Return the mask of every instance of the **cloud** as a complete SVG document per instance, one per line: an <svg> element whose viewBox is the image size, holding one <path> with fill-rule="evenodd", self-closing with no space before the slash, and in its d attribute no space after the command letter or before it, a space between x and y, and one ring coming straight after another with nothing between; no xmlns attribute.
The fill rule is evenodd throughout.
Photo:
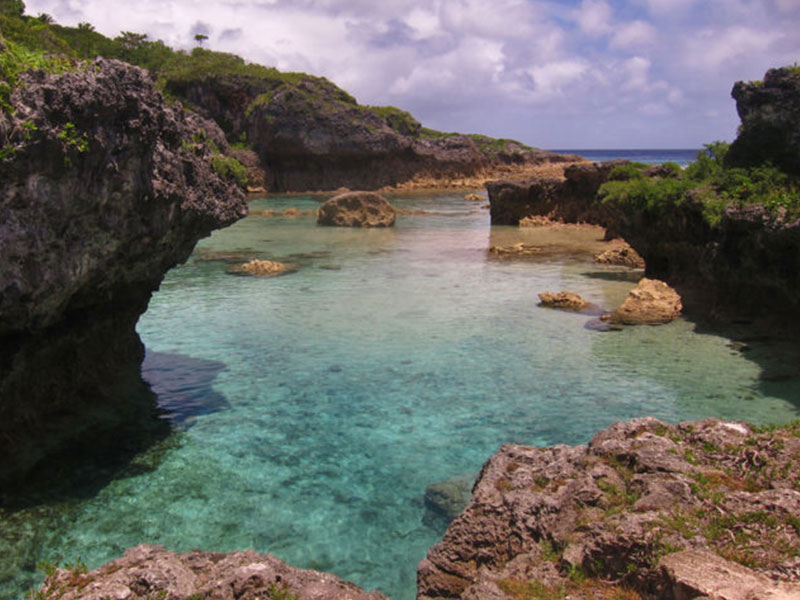
<svg viewBox="0 0 800 600"><path fill-rule="evenodd" d="M121 30L144 32L177 48L194 47L193 33L209 35L204 47L243 55L245 59L286 70L305 71L330 78L366 104L395 105L410 111L427 126L448 130L468 130L515 138L543 147L696 145L712 139L731 139L738 120L728 91L736 79L759 79L768 68L800 59L800 0L575 0L569 3L551 0L219 0L140 0L136 4L98 0L26 0L28 14L46 12L65 25L90 20L100 32L113 37Z"/></svg>

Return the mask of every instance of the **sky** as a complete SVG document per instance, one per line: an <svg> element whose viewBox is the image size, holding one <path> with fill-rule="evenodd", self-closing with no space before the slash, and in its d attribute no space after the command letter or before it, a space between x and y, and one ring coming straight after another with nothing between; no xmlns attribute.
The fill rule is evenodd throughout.
<svg viewBox="0 0 800 600"><path fill-rule="evenodd" d="M730 92L735 81L761 79L768 68L800 62L800 0L217 0L213 2L185 0L25 0L27 15L48 14L64 26L86 21L111 38L123 31L142 32L175 48L193 48L197 32L209 36L203 47L238 54L250 62L324 76L351 93L361 104L397 106L412 113L425 126L441 130L514 138L537 147L552 149L635 148L698 148L712 140L734 140L739 121Z"/></svg>

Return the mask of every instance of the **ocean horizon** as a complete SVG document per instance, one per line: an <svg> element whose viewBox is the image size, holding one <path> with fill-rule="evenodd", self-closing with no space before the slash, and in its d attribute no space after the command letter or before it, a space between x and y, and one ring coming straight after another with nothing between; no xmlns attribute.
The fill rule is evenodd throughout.
<svg viewBox="0 0 800 600"><path fill-rule="evenodd" d="M554 149L550 151L565 154L577 154L591 161L600 162L623 159L651 164L658 164L670 161L675 162L682 166L686 166L695 160L696 155L702 149L698 148L688 148L684 149Z"/></svg>

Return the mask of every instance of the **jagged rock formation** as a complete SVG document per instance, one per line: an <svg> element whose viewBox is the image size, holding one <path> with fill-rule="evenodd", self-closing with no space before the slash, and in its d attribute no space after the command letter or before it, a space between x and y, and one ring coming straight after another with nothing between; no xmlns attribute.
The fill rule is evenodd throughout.
<svg viewBox="0 0 800 600"><path fill-rule="evenodd" d="M384 197L376 193L368 192L346 192L332 197L321 205L317 213L317 221L318 225L349 227L390 227L394 225L396 218L396 210Z"/></svg>
<svg viewBox="0 0 800 600"><path fill-rule="evenodd" d="M789 174L800 175L800 66L771 69L766 73L763 82L738 82L733 86L732 95L736 102L738 114L742 122L739 134L726 157L726 163L732 166L756 166L769 161Z"/></svg>
<svg viewBox="0 0 800 600"><path fill-rule="evenodd" d="M196 142L200 130L180 110L167 107L144 70L119 62L102 60L59 76L36 71L23 76L11 97L14 114L0 113L0 144L5 150L0 166L3 185L0 197L0 447L3 457L0 480L30 468L45 455L85 432L105 429L153 407L152 397L139 372L144 350L133 327L167 270L187 259L197 240L247 214L243 193L234 182L221 178L212 170L208 145Z"/></svg>
<svg viewBox="0 0 800 600"><path fill-rule="evenodd" d="M678 293L663 281L646 278L642 278L619 308L603 318L615 324L626 325L657 325L671 322L680 316L682 309L682 302Z"/></svg>
<svg viewBox="0 0 800 600"><path fill-rule="evenodd" d="M606 180L612 168L627 161L610 161L603 163L588 163L571 165L564 170L565 179L547 178L516 182L502 180L490 182L487 185L491 207L490 212L492 225L518 225L524 218L536 215L546 217L552 221L601 223L606 220L606 211L594 201L598 189Z"/></svg>
<svg viewBox="0 0 800 600"><path fill-rule="evenodd" d="M652 597L670 600L708 595L712 598L741 598L718 593L725 587L718 569L728 573L726 581L751 597L800 598L800 564L795 555L800 544L798 474L792 465L800 446L797 425L762 433L745 424L710 420L671 426L651 417L617 424L596 435L587 446L538 448L506 444L484 465L468 508L452 522L442 541L432 548L417 570L419 599L492 599L528 597L593 598L620 588L629 588L626 597Z"/></svg>
<svg viewBox="0 0 800 600"><path fill-rule="evenodd" d="M374 591L369 593L354 585L329 574L311 570L302 570L290 566L270 554L260 555L252 551L224 554L195 551L181 554L170 552L159 546L139 545L126 551L123 557L90 572L59 570L48 578L39 596L45 600L106 600L110 598L121 598L127 600L162 598L177 600L257 600L265 598L291 600L388 600L386 596Z"/></svg>
<svg viewBox="0 0 800 600"><path fill-rule="evenodd" d="M528 148L509 140L494 140L488 137L427 133L410 114L391 107L372 108L359 105L353 97L323 78L300 74L275 74L274 78L242 75L219 75L167 82L171 91L188 101L206 116L217 121L231 140L244 136L260 157L267 174L267 187L271 191L331 190L344 187L370 190L400 183L416 177L453 177L468 176L499 165L577 160L574 156L569 157L537 149Z"/></svg>
<svg viewBox="0 0 800 600"><path fill-rule="evenodd" d="M611 240L611 247L595 256L594 261L600 264L619 266L624 266L633 269L645 269L645 263L641 256L626 242L621 239Z"/></svg>

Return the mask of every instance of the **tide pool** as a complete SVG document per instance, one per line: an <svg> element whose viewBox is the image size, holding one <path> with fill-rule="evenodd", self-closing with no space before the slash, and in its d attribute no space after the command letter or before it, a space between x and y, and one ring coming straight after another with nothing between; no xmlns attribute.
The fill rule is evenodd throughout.
<svg viewBox="0 0 800 600"><path fill-rule="evenodd" d="M317 227L313 217L252 216L202 241L188 263L170 272L137 328L149 351L144 371L173 425L173 433L136 458L133 465L92 493L0 513L0 597L13 597L37 581L35 562L71 563L79 557L92 569L138 543L158 543L176 551L253 549L274 554L296 566L330 571L367 589L376 588L398 600L414 598L416 565L443 534L442 526L425 518L425 486L462 473L477 473L484 461L504 442L540 445L586 443L594 433L618 420L651 415L671 422L712 416L758 422L785 422L798 416L799 387L794 365L777 348L757 347L745 354L732 350L725 335L698 333L689 321L602 334L584 327L589 317L537 307L538 292L569 290L606 309L619 305L635 282L626 271L592 264L592 253L600 247L597 231L490 227L488 212L461 195L392 197L394 205L408 210L391 230L359 230ZM229 261L252 258L279 260L297 265L294 273L272 278L252 278L226 274ZM318 203L311 197L277 197L254 200L252 211L312 210ZM529 260L500 260L489 255L489 246L519 243L543 246L542 256Z"/></svg>

